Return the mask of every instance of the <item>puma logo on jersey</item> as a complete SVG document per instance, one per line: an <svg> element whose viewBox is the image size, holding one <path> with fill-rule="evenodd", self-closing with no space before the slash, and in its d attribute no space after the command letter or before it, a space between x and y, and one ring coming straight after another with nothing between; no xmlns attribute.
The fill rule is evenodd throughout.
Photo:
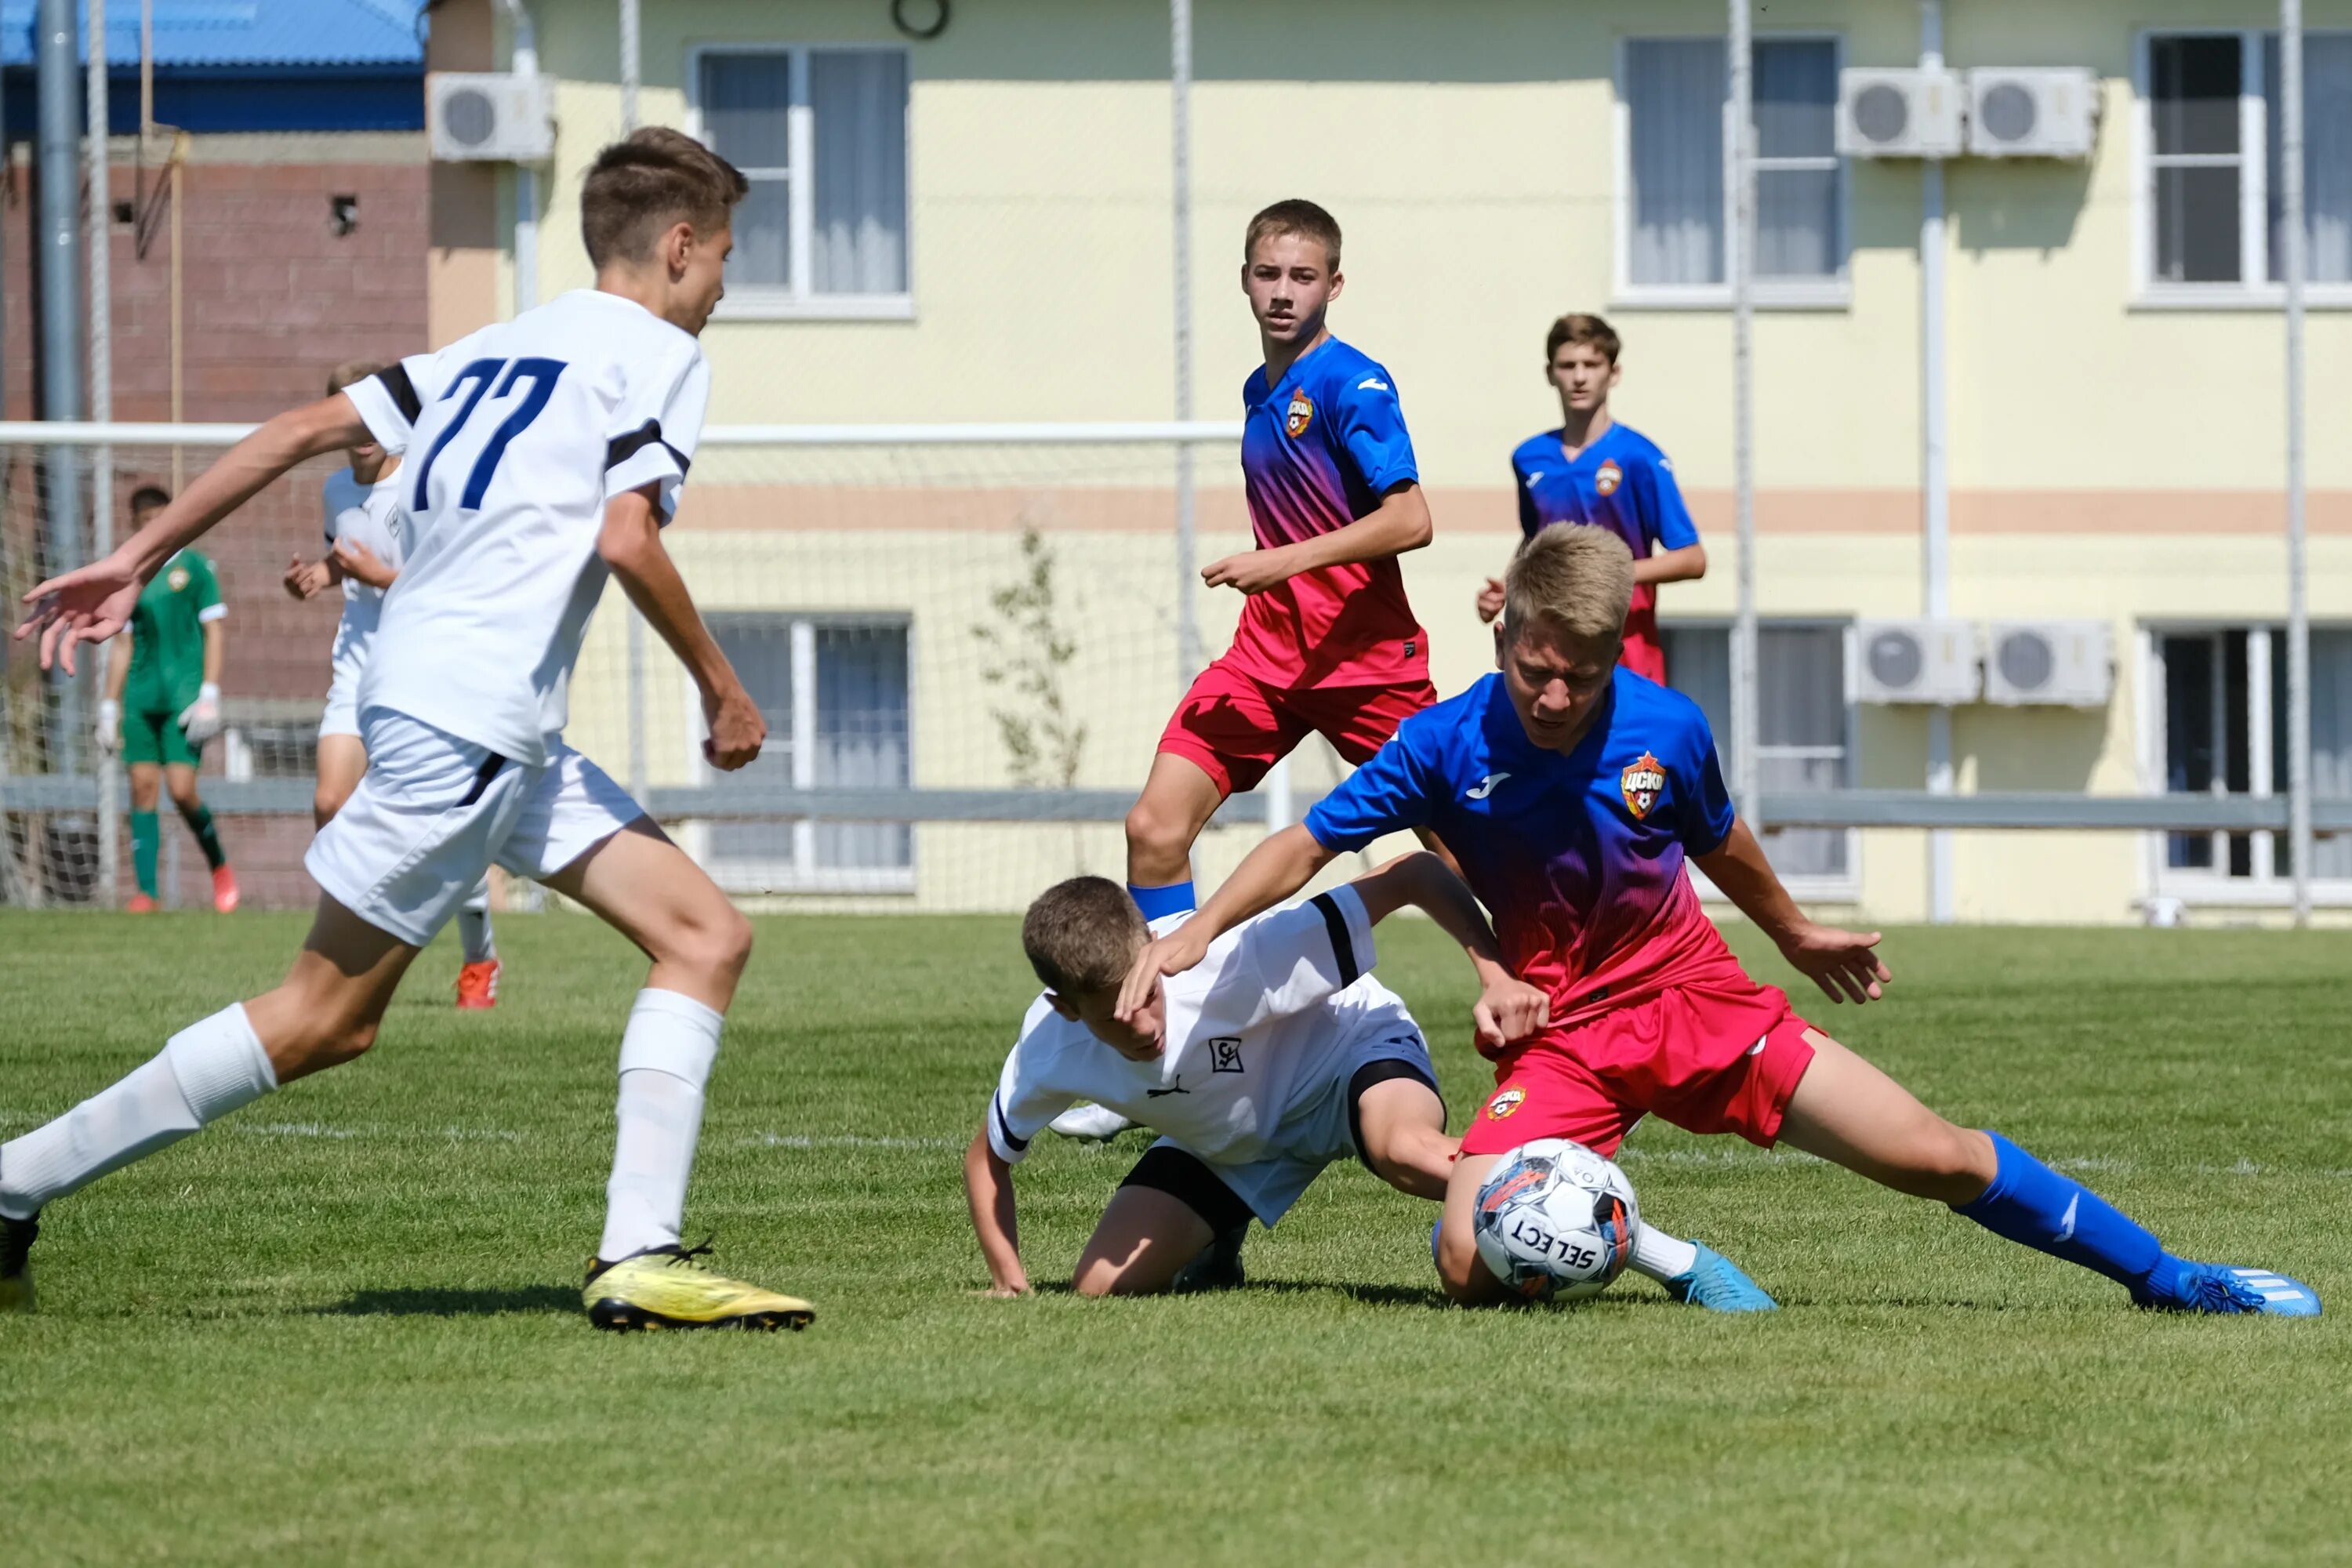
<svg viewBox="0 0 2352 1568"><path fill-rule="evenodd" d="M1483 801L1488 798L1498 784L1512 775L1508 772L1488 773L1477 784L1465 792L1465 798L1475 801Z"/></svg>
<svg viewBox="0 0 2352 1568"><path fill-rule="evenodd" d="M1181 1083L1181 1073L1171 1087L1160 1089L1150 1089L1146 1091L1147 1099L1155 1099L1179 1094L1189 1095L1191 1091L1183 1088Z"/></svg>

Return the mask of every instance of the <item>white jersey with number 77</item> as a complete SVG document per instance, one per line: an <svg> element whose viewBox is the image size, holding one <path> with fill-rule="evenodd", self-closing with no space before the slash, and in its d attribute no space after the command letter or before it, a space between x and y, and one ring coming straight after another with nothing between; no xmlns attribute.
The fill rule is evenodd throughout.
<svg viewBox="0 0 2352 1568"><path fill-rule="evenodd" d="M663 520L672 515L705 417L709 373L696 338L617 294L579 289L430 354L413 356L345 390L377 441L404 458L396 475L413 529L409 557L385 601L359 706L390 708L524 764L542 765L566 721L568 679L607 573L596 549L607 501L627 491L656 484Z"/></svg>

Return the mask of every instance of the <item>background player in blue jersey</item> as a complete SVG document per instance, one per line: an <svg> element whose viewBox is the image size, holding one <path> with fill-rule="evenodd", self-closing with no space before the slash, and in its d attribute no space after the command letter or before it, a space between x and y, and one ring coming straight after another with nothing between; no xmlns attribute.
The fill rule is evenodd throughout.
<svg viewBox="0 0 2352 1568"><path fill-rule="evenodd" d="M1194 917L1143 951L1120 994L1118 1017L1141 1009L1233 924L1292 895L1334 857L1404 828L1434 829L1454 853L1472 889L1492 914L1505 965L1549 995L1548 1016L1534 1034L1497 1052L1497 1089L1467 1131L1451 1179L1439 1249L1442 1282L1458 1300L1493 1300L1501 1289L1477 1260L1470 1224L1476 1193L1505 1151L1538 1138L1568 1137L1610 1155L1645 1112L1697 1133L1733 1131L1765 1148L1781 1141L1907 1194L1936 1200L1997 1234L2120 1282L2140 1306L2178 1310L2313 1317L2321 1304L2310 1288L2267 1270L2186 1261L2094 1192L1996 1133L1961 1128L1929 1110L1893 1079L1794 1014L1784 993L1749 978L1699 908L1684 862L1689 858L1832 1000L1876 1000L1889 973L1874 952L1878 936L1822 927L1800 911L1729 802L1705 717L1693 702L1616 665L1633 565L1622 544L1598 529L1547 529L1524 543L1510 570L1495 676L1403 722L1395 739L1293 826L1260 844Z"/></svg>
<svg viewBox="0 0 2352 1568"><path fill-rule="evenodd" d="M1601 316L1570 313L1554 322L1546 340L1546 375L1559 395L1563 424L1522 441L1511 457L1521 526L1528 538L1555 522L1603 526L1623 542L1634 558L1634 588L1625 629L1622 661L1629 668L1663 685L1667 676L1655 614L1657 584L1701 578L1706 570L1706 555L1680 491L1671 462L1649 438L1612 418L1607 401L1621 374L1619 337ZM1481 619L1490 621L1502 610L1503 584L1491 578L1477 599Z"/></svg>

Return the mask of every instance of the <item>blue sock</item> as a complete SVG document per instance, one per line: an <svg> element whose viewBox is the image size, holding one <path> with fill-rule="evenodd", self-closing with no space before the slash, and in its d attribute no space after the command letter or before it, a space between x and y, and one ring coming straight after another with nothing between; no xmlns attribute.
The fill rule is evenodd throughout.
<svg viewBox="0 0 2352 1568"><path fill-rule="evenodd" d="M2099 1273L2140 1293L2154 1289L2161 1265L2173 1262L2155 1236L2086 1187L2058 1173L1998 1132L1989 1132L1999 1157L1994 1182L1976 1199L1953 1210L2000 1236ZM2177 1269L2163 1269L2163 1280L2168 1283Z"/></svg>
<svg viewBox="0 0 2352 1568"><path fill-rule="evenodd" d="M1129 884L1128 890L1138 905L1148 922L1173 915L1192 913L1197 907L1194 885L1188 879L1178 883L1156 887L1143 887Z"/></svg>

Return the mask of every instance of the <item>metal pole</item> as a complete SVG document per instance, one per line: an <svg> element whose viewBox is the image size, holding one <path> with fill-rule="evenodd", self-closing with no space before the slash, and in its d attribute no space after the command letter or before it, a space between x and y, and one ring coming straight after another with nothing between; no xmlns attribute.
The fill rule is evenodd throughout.
<svg viewBox="0 0 2352 1568"><path fill-rule="evenodd" d="M648 646L646 621L632 605L626 608L625 632L627 755L629 787L635 799L644 800L650 786L646 731ZM641 70L641 29L638 0L620 0L619 30L622 136L632 134L638 125L638 92Z"/></svg>
<svg viewBox="0 0 2352 1568"><path fill-rule="evenodd" d="M1737 611L1732 647L1733 788L1738 810L1754 831L1763 831L1758 757L1758 646L1754 494L1752 237L1754 230L1752 42L1746 0L1729 0L1730 123L1727 149L1727 173L1733 189L1732 219L1727 237L1727 268L1733 303L1733 465L1738 548Z"/></svg>
<svg viewBox="0 0 2352 1568"><path fill-rule="evenodd" d="M39 0L37 18L40 297L41 415L46 419L77 419L83 416L83 354L78 222L81 198L75 7L71 0ZM79 453L54 447L47 454L47 572L57 573L82 563L81 525L86 515ZM50 770L68 776L81 773L81 749L86 742L79 686L102 660L84 660L85 676L76 679L53 675L58 700L51 718Z"/></svg>
<svg viewBox="0 0 2352 1568"><path fill-rule="evenodd" d="M105 0L88 0L89 58L86 91L89 304L89 331L90 419L100 423L111 420L111 344L110 112ZM116 755L101 752L99 756L98 868L96 900L104 907L113 905L119 872L120 825L114 806L121 764ZM104 558L113 549L113 448L102 444L92 451L91 542L93 559Z"/></svg>
<svg viewBox="0 0 2352 1568"><path fill-rule="evenodd" d="M622 135L625 137L635 130L639 123L638 97L641 75L641 34L639 0L619 0L619 37Z"/></svg>
<svg viewBox="0 0 2352 1568"><path fill-rule="evenodd" d="M2304 36L2301 0L2281 0L2283 210L2286 343L2286 479L2289 593L2287 693L2290 852L2294 923L2307 927L2312 910L2311 868L2312 847L2308 607L2305 514L2305 292L2307 256L2305 213Z"/></svg>
<svg viewBox="0 0 2352 1568"><path fill-rule="evenodd" d="M1194 340L1192 318L1192 233L1191 143L1191 91L1192 81L1192 18L1191 0L1171 0L1171 149L1172 153L1171 263L1173 292L1174 417L1188 422L1194 415ZM1176 577L1180 691L1188 687L1204 662L1196 609L1197 571L1197 502L1192 447L1189 443L1180 443L1176 451Z"/></svg>
<svg viewBox="0 0 2352 1568"><path fill-rule="evenodd" d="M529 163L514 165L515 185L513 282L513 312L518 316L538 304L538 205L536 169ZM511 70L516 76L533 79L538 74L535 30L530 12L520 0L505 0L513 27Z"/></svg>
<svg viewBox="0 0 2352 1568"><path fill-rule="evenodd" d="M1943 162L1931 157L1924 163L1920 234L1921 327L1921 405L1924 613L1934 618L1949 615L1948 443L1946 394L1946 212ZM1949 923L1955 917L1953 837L1948 829L1932 829L1928 837L1928 914L1933 923ZM1951 709L1940 704L1929 709L1927 786L1932 794L1951 794L1954 784ZM1943 20L1941 0L1920 0L1921 70L1937 71L1943 68Z"/></svg>

